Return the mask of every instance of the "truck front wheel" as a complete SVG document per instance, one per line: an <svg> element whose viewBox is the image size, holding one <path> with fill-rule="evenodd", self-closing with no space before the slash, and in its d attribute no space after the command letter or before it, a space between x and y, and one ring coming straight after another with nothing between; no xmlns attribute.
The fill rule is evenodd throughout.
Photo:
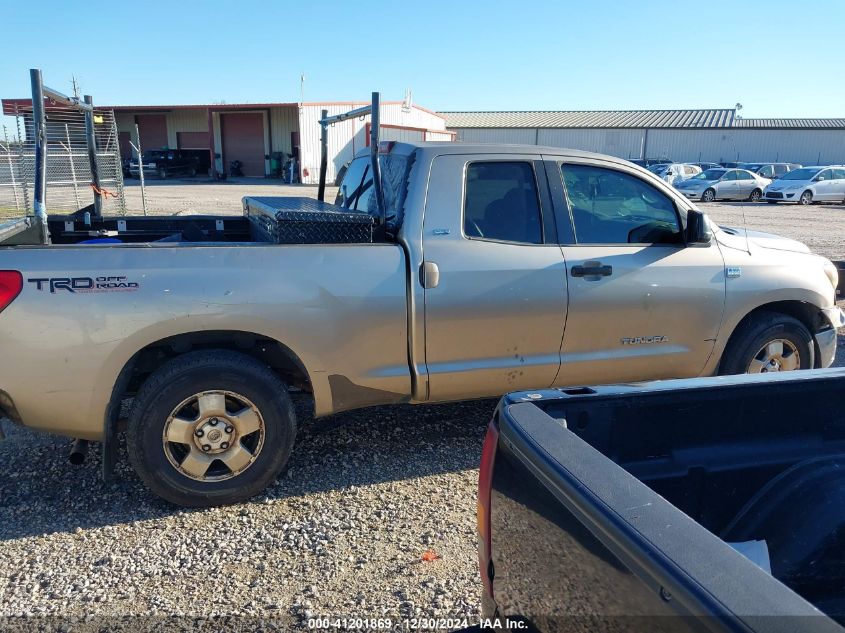
<svg viewBox="0 0 845 633"><path fill-rule="evenodd" d="M157 495L174 504L190 507L207 507L244 501L261 492L279 475L289 459L296 435L295 413L285 385L268 367L247 355L223 350L190 352L168 362L147 379L137 395L127 427L127 446L131 463L145 484Z"/></svg>
<svg viewBox="0 0 845 633"><path fill-rule="evenodd" d="M761 312L749 318L739 326L731 338L721 361L719 374L724 375L751 373L768 373L812 368L814 364L814 347L812 336L806 326L798 320L790 316L772 312Z"/></svg>

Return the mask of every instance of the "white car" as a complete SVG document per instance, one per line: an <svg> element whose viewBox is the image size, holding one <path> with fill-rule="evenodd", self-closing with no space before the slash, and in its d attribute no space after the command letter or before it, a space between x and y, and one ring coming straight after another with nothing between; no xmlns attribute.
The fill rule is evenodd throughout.
<svg viewBox="0 0 845 633"><path fill-rule="evenodd" d="M772 181L744 169L718 168L720 169L709 169L688 179L674 183L675 188L687 198L709 202L720 199L747 200L755 202L760 200L765 189Z"/></svg>
<svg viewBox="0 0 845 633"><path fill-rule="evenodd" d="M845 166L839 165L831 166L817 166L805 167L791 171L771 183L764 191L763 199L770 203L783 202L792 202L804 205L808 205L814 202L828 201L839 202L845 201Z"/></svg>
<svg viewBox="0 0 845 633"><path fill-rule="evenodd" d="M668 164L654 165L647 168L663 180L669 184L673 184L694 176L702 172L701 168L693 164L672 163Z"/></svg>

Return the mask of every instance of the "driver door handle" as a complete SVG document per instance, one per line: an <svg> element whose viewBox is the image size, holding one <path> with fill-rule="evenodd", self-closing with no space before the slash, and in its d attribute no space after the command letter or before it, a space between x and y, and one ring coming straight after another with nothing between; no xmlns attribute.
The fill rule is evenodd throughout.
<svg viewBox="0 0 845 633"><path fill-rule="evenodd" d="M600 263L596 263L589 266L584 266L576 265L571 268L571 277L604 277L612 275L612 266L608 265L601 265Z"/></svg>

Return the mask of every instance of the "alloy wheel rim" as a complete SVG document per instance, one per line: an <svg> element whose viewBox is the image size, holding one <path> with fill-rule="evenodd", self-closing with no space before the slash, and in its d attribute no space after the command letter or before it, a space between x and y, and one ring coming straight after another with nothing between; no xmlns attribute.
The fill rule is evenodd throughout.
<svg viewBox="0 0 845 633"><path fill-rule="evenodd" d="M228 391L203 391L190 396L175 407L166 420L162 434L163 450L170 464L182 474L197 481L207 482L222 481L238 476L253 464L263 449L266 431L264 422L259 409L248 399L239 393Z"/></svg>
<svg viewBox="0 0 845 633"><path fill-rule="evenodd" d="M786 339L775 339L763 345L751 361L749 365L747 373L754 374L799 370L801 365L800 353L794 343Z"/></svg>

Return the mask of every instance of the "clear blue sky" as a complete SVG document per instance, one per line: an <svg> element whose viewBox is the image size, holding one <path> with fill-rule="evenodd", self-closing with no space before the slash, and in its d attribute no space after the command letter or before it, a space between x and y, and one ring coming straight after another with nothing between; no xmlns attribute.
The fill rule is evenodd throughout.
<svg viewBox="0 0 845 633"><path fill-rule="evenodd" d="M795 0L767 0L763 2L598 0L532 2L528 0L358 2L344 1L257 2L241 0L218 2L93 0L85 2L16 2L3 10L3 52L0 56L0 97L29 96L28 68L42 67L46 84L69 93L73 74L99 104L155 104L298 101L300 72L305 73L305 101L362 99L377 88L388 99L401 99L405 88L413 88L415 102L436 110L515 109L643 109L729 107L741 101L745 117L845 117L845 74L842 70L845 1L806 6Z"/></svg>

